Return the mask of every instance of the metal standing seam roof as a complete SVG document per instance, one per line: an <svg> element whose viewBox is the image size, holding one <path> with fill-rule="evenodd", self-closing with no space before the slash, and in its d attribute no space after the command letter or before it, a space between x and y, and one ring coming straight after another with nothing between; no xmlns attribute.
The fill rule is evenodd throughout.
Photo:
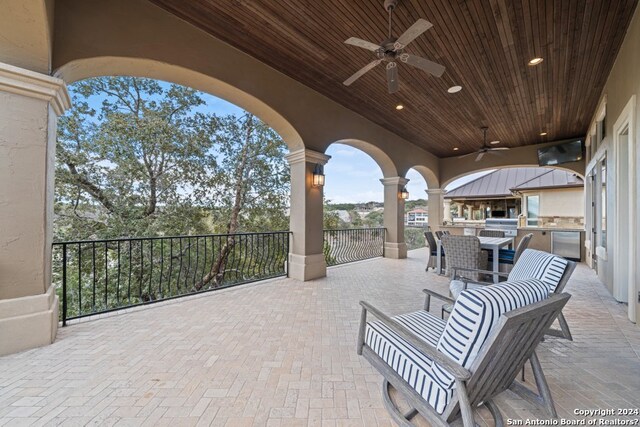
<svg viewBox="0 0 640 427"><path fill-rule="evenodd" d="M446 193L445 198L450 199L456 198L460 199L513 197L512 190L517 191L547 188L562 188L579 187L583 185L583 181L572 173L557 169L534 167L527 167L523 168L510 168L500 169L462 185Z"/></svg>

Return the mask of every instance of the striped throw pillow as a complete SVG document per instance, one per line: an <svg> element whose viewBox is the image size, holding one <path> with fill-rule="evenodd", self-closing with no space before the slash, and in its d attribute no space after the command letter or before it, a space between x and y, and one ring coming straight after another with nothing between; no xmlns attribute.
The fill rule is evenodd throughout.
<svg viewBox="0 0 640 427"><path fill-rule="evenodd" d="M533 279L523 281L511 282L504 282L496 285L464 290L457 299L438 344L437 349L467 369L471 367L479 352L501 315L507 312L545 299L548 295L547 285L540 280ZM446 405L453 395L453 391L455 383L454 377L438 364L434 363L431 368L430 375L448 394L443 398L428 402L440 413L445 410Z"/></svg>
<svg viewBox="0 0 640 427"><path fill-rule="evenodd" d="M513 281L524 280L532 278L539 279L548 286L548 292L553 293L558 285L568 264L567 260L561 257L542 251L531 249L526 249L515 264L509 275L508 281Z"/></svg>

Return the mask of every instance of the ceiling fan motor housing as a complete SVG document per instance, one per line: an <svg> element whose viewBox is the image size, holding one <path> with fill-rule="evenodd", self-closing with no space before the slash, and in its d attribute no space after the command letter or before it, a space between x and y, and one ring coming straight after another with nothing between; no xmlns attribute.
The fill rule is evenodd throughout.
<svg viewBox="0 0 640 427"><path fill-rule="evenodd" d="M398 3L398 0L385 0L384 2L384 6L385 10L389 11L390 9L392 10L396 8Z"/></svg>

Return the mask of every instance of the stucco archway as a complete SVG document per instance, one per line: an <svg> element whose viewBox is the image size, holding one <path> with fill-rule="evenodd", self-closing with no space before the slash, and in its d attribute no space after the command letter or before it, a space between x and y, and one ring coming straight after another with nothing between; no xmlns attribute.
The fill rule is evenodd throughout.
<svg viewBox="0 0 640 427"><path fill-rule="evenodd" d="M302 138L298 132L282 114L256 97L213 77L182 67L154 60L141 58L109 57L97 57L72 61L56 70L54 74L68 84L81 80L93 77L110 76L128 76L150 78L178 84L211 94L228 101L253 114L269 125L283 138L290 151L304 149L304 144Z"/></svg>
<svg viewBox="0 0 640 427"><path fill-rule="evenodd" d="M365 153L374 160L381 170L384 178L399 176L398 175L397 169L393 161L383 150L372 144L362 140L356 139L342 139L334 142L328 146L335 144L341 144L353 147L358 149Z"/></svg>

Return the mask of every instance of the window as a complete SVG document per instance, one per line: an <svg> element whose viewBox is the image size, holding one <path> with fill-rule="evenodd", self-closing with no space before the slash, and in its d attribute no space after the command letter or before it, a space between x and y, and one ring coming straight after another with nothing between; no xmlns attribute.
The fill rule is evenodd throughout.
<svg viewBox="0 0 640 427"><path fill-rule="evenodd" d="M607 160L605 156L601 161L600 168L600 181L601 185L600 208L601 213L600 240L600 244L603 248L607 248L607 223L606 219L607 193L606 181L607 169Z"/></svg>
<svg viewBox="0 0 640 427"><path fill-rule="evenodd" d="M533 196L526 196L527 214L527 226L540 226L538 218L540 213L540 200L538 195Z"/></svg>

